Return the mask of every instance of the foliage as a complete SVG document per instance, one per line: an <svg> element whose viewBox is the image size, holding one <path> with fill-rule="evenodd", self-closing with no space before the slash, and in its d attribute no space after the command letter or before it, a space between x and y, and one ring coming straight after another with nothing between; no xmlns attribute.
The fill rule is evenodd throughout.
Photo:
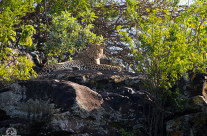
<svg viewBox="0 0 207 136"><path fill-rule="evenodd" d="M80 16L84 19L80 20L83 22L90 23L94 21L96 17L97 18L98 17L94 15L96 14L87 8L86 11L80 13Z"/></svg>
<svg viewBox="0 0 207 136"><path fill-rule="evenodd" d="M48 10L50 14L58 14L60 15L62 11L67 11L74 14L74 15L78 15L78 14L83 12L88 8L90 8L90 1L84 0L60 0L56 1L50 0L48 2L49 7L48 5ZM96 2L96 0L93 1Z"/></svg>
<svg viewBox="0 0 207 136"><path fill-rule="evenodd" d="M74 18L71 14L66 11L63 11L61 15L54 16L53 19L50 31L49 30L49 35L47 44L46 49L47 50L49 55L61 56L64 57L64 58L61 59L65 59L65 56L63 56L68 54L72 55L76 49L83 49L87 43L100 43L103 41L103 37L101 35L100 37L89 30L93 28L93 24L89 24L85 26L84 27L79 24L76 18ZM91 19L87 17L86 21L88 18L89 20ZM86 13L88 12L90 11L86 11ZM84 12L83 15L85 14Z"/></svg>
<svg viewBox="0 0 207 136"><path fill-rule="evenodd" d="M56 1L50 0L46 1L38 0L23 1L19 0L16 1L12 0L2 1L0 3L1 10L0 8L0 45L1 45L0 49L1 71L2 81L13 81L17 79L28 79L29 76L36 76L32 68L33 64L25 59L20 59L18 55L15 56L16 61L22 61L16 65L12 65L11 58L14 54L12 54L10 48L14 48L24 50L29 53L33 51L37 52L43 61L46 62L48 58L47 56L52 56L53 60L48 60L53 63L54 61L58 62L67 60L72 58L69 56L73 55L76 50L80 50L84 48L88 43L99 43L103 41L103 37L101 35L97 36L96 34L91 31L94 26L92 23L97 17L90 6L94 5L98 5L101 3L95 0L90 2L91 1L80 0L76 1L72 0L64 0ZM20 68L24 68L24 72L22 74L22 69ZM18 66L21 64L23 66ZM24 62L25 64L21 63ZM5 71L3 70L8 69Z"/></svg>
<svg viewBox="0 0 207 136"><path fill-rule="evenodd" d="M16 79L20 79L24 80L29 78L31 76L36 76L36 72L32 69L33 64L27 58L23 57L16 57L16 63L11 65L11 57L12 53L10 48L8 47L13 47L13 43L17 42L16 41L16 35L15 26L20 25L21 21L21 17L25 16L26 12L31 11L33 11L31 9L33 1L30 1L24 2L21 0L10 0L8 1L2 1L0 4L1 9L0 20L0 59L1 63L0 70L0 82L4 84L5 83L11 82L15 80ZM22 44L31 46L32 42L31 35L32 37L33 31L33 26L31 26L25 25L23 31L21 41Z"/></svg>
<svg viewBox="0 0 207 136"><path fill-rule="evenodd" d="M1 1L0 6L1 7L0 22L1 26L0 27L0 35L1 49L4 47L11 46L11 42L15 42L15 35L16 37L15 27L13 26L18 25L19 25L21 21L21 17L23 17L24 16L26 12L31 11L32 4L33 2L32 0L30 1L24 2L21 0L9 0L7 1Z"/></svg>
<svg viewBox="0 0 207 136"><path fill-rule="evenodd" d="M37 76L35 71L31 67L35 65L29 60L25 57L21 56L22 57L18 57L13 65L10 65L2 64L0 70L0 81L1 83L5 82L7 83L11 82L16 79L22 80L26 80L30 78L32 76L36 77Z"/></svg>
<svg viewBox="0 0 207 136"><path fill-rule="evenodd" d="M205 4L200 1L191 6L188 11L183 13L176 18L172 19L172 13L178 11L178 7L174 7L174 11L170 12L168 9L159 7L152 10L149 16L141 16L133 9L136 5L132 6L133 2L132 0L129 7L134 7L130 10L127 10L132 14L137 15L135 20L136 24L135 25L136 33L137 37L130 37L126 31L121 30L120 26L117 27L118 33L122 36L122 40L129 44L133 54L134 54L137 62L140 62L137 66L137 70L143 72L147 73L147 74L151 80L152 86L157 87L168 89L181 77L184 72L191 70L205 72L206 65L204 65L206 62L206 56L205 52L207 48L206 39L207 41L206 34L207 34L206 25L207 24L206 17L206 8ZM192 9L198 11L196 14L192 14ZM164 15L158 16L159 13L165 13Z"/></svg>
<svg viewBox="0 0 207 136"><path fill-rule="evenodd" d="M165 105L166 100L166 96L170 96L171 92L170 88L175 84L177 80L181 78L183 75L188 76L187 73L188 71L193 70L193 72L206 72L207 65L206 54L207 46L206 42L207 38L207 10L206 1L198 0L185 11L183 12L179 11L179 6L176 6L176 3L171 3L169 7L164 7L162 4L148 11L152 11L146 15L141 15L137 12L139 7L135 1L129 0L127 10L129 14L129 17L135 25L134 30L135 36L130 36L130 33L126 31L120 26L117 27L117 30L121 36L122 40L130 45L130 48L134 56L137 63L136 67L138 72L142 72L147 74L149 79L148 86L149 91L153 94L156 105L154 109L154 115L163 115L162 111L159 110ZM155 116L153 125L151 129L155 129L150 133L156 135L158 130L157 124L159 119ZM173 17L174 14L179 13L177 12L181 12L179 16ZM179 102L178 97L173 98L177 102Z"/></svg>
<svg viewBox="0 0 207 136"><path fill-rule="evenodd" d="M31 36L32 36L34 31L34 27L31 25L26 25L24 26L23 26L20 42L21 45L31 46L32 44L32 40Z"/></svg>

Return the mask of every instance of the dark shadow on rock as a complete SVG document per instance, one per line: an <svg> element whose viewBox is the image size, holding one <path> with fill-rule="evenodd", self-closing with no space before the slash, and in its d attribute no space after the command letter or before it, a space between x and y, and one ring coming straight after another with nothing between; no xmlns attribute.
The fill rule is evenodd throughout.
<svg viewBox="0 0 207 136"><path fill-rule="evenodd" d="M26 87L27 89L27 91L25 91L26 98L25 99L23 98L22 97L21 102L25 102L31 99L35 100L36 99L40 99L44 101L46 101L50 100L50 103L55 103L56 108L61 108L61 110L68 110L67 108L72 106L74 103L74 98L76 97L76 93L74 88L66 83L57 81L55 80L36 80L38 81L33 80L33 81L20 82L19 84Z"/></svg>

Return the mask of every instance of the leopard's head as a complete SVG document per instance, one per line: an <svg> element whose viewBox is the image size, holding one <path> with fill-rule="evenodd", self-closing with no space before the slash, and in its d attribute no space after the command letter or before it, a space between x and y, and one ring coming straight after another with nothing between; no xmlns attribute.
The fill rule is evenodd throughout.
<svg viewBox="0 0 207 136"><path fill-rule="evenodd" d="M90 45L89 47L85 52L90 58L97 59L101 58L103 54L104 45L102 44L92 44L94 45Z"/></svg>

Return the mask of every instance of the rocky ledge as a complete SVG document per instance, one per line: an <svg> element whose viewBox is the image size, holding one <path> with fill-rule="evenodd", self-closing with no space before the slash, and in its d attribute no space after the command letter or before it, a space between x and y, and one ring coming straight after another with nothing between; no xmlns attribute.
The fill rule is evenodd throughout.
<svg viewBox="0 0 207 136"><path fill-rule="evenodd" d="M140 75L133 74L128 72L122 73L91 71L75 71L57 71L53 73L33 79L25 81L19 81L9 86L9 89L2 89L0 96L0 114L1 118L0 122L1 132L3 135L8 127L14 127L20 135L90 135L103 136L110 135L119 136L123 133L132 132L137 135L146 135L145 122L145 117L148 113L149 106L152 102L148 93L142 90L141 83L144 78Z"/></svg>
<svg viewBox="0 0 207 136"><path fill-rule="evenodd" d="M0 135L5 135L7 128L12 127L17 130L18 135L32 135L36 136L40 135L67 136L113 136L128 135L145 136L149 135L149 130L151 111L153 104L152 97L149 93L145 91L144 83L147 78L141 74L135 74L127 72L88 71L75 71L67 70L65 71L57 71L47 75L41 76L35 79L31 79L26 81L19 81L10 85L6 88L1 89L0 94ZM195 136L202 133L207 134L203 130L207 130L207 108L205 99L202 95L202 91L198 89L196 95L186 96L184 103L184 107L180 110L172 110L173 108L169 106L165 107L173 112L171 115L166 117L166 133L171 136L183 136L193 134ZM188 89L189 90L191 83L186 83L185 81L184 95ZM205 81L202 79L196 79L202 82ZM179 85L183 87L184 85Z"/></svg>

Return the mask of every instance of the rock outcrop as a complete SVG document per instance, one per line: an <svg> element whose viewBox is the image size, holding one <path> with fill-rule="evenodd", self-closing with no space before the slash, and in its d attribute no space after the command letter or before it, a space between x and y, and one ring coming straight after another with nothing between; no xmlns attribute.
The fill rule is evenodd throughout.
<svg viewBox="0 0 207 136"><path fill-rule="evenodd" d="M143 79L141 76L129 73L121 73L90 71L58 71L51 74L26 81L20 81L15 83L10 86L10 89L4 90L0 93L0 118L1 116L0 125L0 134L4 134L7 128L12 126L17 129L19 135L78 135L115 136L119 136L125 133L133 134L142 136L147 135L147 129L144 127L147 121L145 116L148 116L148 110L152 103L150 96L148 93L142 90L141 83Z"/></svg>
<svg viewBox="0 0 207 136"><path fill-rule="evenodd" d="M177 109L173 111L173 116L170 117L166 122L166 133L170 136L206 136L207 134L207 99L206 99L204 94L206 83L204 74L194 74L193 76L192 74L188 80L183 80L178 83L178 86L181 91L182 96L181 96L183 100L182 103L182 107Z"/></svg>
<svg viewBox="0 0 207 136"><path fill-rule="evenodd" d="M144 83L147 81L147 77L140 74L135 74L127 72L92 71L78 71L67 70L63 71L56 71L47 75L25 81L19 81L6 88L1 89L0 94L0 135L5 135L6 130L11 127L15 128L19 135L32 135L36 136L40 135L57 136L114 136L127 135L144 136L148 136L150 131L149 129L151 117L152 117L153 98L145 89ZM180 81L177 85L180 89L183 100L181 109L172 105L168 105L164 108L172 114L165 116L166 129L165 133L169 136L205 136L207 133L207 105L205 96L201 95L203 91L202 86L206 84L203 76L199 76L192 79Z"/></svg>

